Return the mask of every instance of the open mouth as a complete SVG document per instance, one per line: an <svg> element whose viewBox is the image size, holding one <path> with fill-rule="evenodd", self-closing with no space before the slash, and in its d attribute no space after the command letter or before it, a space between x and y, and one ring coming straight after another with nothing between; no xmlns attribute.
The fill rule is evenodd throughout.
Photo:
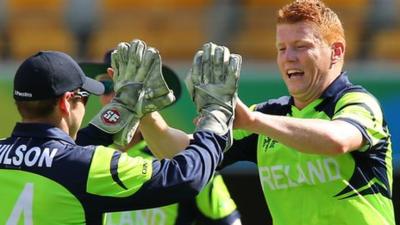
<svg viewBox="0 0 400 225"><path fill-rule="evenodd" d="M299 77L304 76L304 71L299 70L295 69L291 69L287 71L287 76L288 74L289 79L296 77Z"/></svg>

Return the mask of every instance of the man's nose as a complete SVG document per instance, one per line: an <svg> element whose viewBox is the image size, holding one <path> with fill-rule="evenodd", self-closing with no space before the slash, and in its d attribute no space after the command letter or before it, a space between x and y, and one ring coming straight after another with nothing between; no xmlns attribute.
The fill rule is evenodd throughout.
<svg viewBox="0 0 400 225"><path fill-rule="evenodd" d="M297 53L295 49L291 47L288 47L285 52L285 57L286 61L295 61L297 58Z"/></svg>

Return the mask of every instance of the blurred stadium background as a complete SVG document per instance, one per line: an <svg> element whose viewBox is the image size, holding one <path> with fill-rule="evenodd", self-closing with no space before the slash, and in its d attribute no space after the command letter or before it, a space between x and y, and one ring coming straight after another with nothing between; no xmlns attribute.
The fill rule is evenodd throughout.
<svg viewBox="0 0 400 225"><path fill-rule="evenodd" d="M8 136L19 117L12 99L12 78L18 65L27 57L40 50L54 50L63 51L73 56L78 61L101 61L105 51L114 47L120 42L138 38L159 49L165 63L177 71L180 78L184 78L194 53L204 42L211 41L228 46L232 52L241 54L244 60L240 84L239 95L248 105L287 94L286 89L280 79L275 62L275 11L289 0L127 0L0 0L0 137ZM347 42L346 63L345 67L352 81L364 85L381 101L392 136L394 154L393 158L395 168L394 193L397 221L400 222L400 202L399 197L400 183L400 119L398 115L400 94L400 33L399 16L400 0L376 0L383 2L383 6L374 5L372 0L325 0L339 14L345 27ZM255 165L240 163L223 171L229 188L241 211L243 224L270 224L270 219L261 192ZM192 121L195 111L186 92L184 90L182 98L172 107L162 112L170 123L189 132L193 129ZM90 97L85 123L91 118L100 107L97 97ZM371 18L381 14L383 23L375 23ZM391 18L388 11L382 11L385 8L395 12Z"/></svg>

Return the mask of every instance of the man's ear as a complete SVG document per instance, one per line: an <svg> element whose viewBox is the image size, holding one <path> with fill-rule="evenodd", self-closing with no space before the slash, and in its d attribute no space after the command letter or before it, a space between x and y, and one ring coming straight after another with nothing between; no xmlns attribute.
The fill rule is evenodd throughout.
<svg viewBox="0 0 400 225"><path fill-rule="evenodd" d="M64 114L69 115L71 106L69 100L69 99L73 97L73 94L69 92L65 92L60 98L58 102L58 105L59 109L63 115Z"/></svg>
<svg viewBox="0 0 400 225"><path fill-rule="evenodd" d="M332 51L331 60L332 64L335 64L343 60L345 51L345 48L344 43L340 42L336 42L332 44L331 49L332 47Z"/></svg>
<svg viewBox="0 0 400 225"><path fill-rule="evenodd" d="M107 69L107 74L112 78L113 78L114 72L114 70L110 67L108 68Z"/></svg>

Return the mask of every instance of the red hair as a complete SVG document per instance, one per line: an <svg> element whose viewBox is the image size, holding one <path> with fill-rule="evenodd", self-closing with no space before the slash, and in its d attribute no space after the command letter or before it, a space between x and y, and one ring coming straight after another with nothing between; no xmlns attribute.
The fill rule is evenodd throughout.
<svg viewBox="0 0 400 225"><path fill-rule="evenodd" d="M338 41L345 44L345 39L344 30L341 22L336 13L328 7L320 0L297 0L293 2L288 4L283 7L278 11L277 22L279 24L292 24L300 22L309 22L314 23L322 36L327 43L331 44Z"/></svg>

